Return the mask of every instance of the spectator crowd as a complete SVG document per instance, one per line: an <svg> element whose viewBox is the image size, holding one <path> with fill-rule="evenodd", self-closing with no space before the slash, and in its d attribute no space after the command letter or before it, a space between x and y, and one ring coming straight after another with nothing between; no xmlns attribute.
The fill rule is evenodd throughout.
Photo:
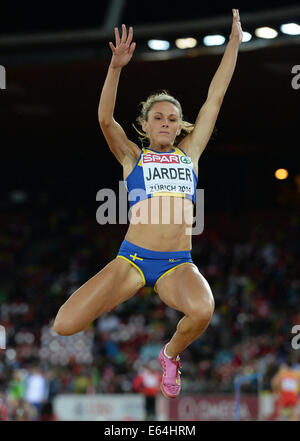
<svg viewBox="0 0 300 441"><path fill-rule="evenodd" d="M0 419L21 420L51 419L51 404L55 395L63 393L89 394L100 393L138 393L137 378L148 364L153 368L161 347L173 334L181 314L165 305L152 288L144 287L132 298L97 320L81 333L68 337L57 336L52 327L54 318L60 306L74 291L115 257L126 231L125 225L99 225L94 217L86 214L82 209L72 210L58 206L53 212L37 215L29 210L16 208L1 215L0 243L1 247L0 324L5 336L5 348L0 349ZM203 234L193 236L193 260L209 283L215 299L216 307L211 323L202 336L182 353L182 393L234 393L234 377L240 373L262 372L264 378L263 387L270 390L270 380L280 364L291 355L295 363L300 362L299 350L292 348L293 326L300 323L299 295L300 291L300 216L260 212L244 214L206 214ZM254 385L248 385L249 393L254 392Z"/></svg>

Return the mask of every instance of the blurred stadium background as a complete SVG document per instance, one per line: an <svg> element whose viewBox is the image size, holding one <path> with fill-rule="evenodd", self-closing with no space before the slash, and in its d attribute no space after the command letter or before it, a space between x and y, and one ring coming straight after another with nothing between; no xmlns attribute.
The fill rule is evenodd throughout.
<svg viewBox="0 0 300 441"><path fill-rule="evenodd" d="M300 65L299 52L300 37L296 26L281 27L288 23L300 24L300 8L297 1L241 1L224 4L174 1L166 6L156 0L149 2L108 0L66 8L59 4L20 5L16 12L10 3L1 6L0 61L6 72L6 87L0 90L1 156L0 258L1 262L0 305L1 342L0 357L0 420L235 420L271 420L275 404L270 382L281 364L291 357L296 369L300 361L299 349L292 349L292 327L300 323L299 297L300 289L300 229L299 90L292 86L293 66ZM115 115L130 139L139 142L132 126L138 112L138 103L156 89L167 89L182 102L185 119L193 121L206 97L209 84L218 66L230 33L232 7L239 8L243 30L251 35L241 44L236 69L217 120L216 132L199 161L199 187L205 190L205 224L203 234L193 237L193 259L209 282L215 297L216 310L207 331L183 353L183 388L180 398L169 402L157 391L152 375L159 370L156 358L163 342L173 334L180 314L164 305L151 288L143 288L133 298L93 323L86 331L70 337L57 336L51 327L59 307L77 288L114 258L127 229L127 225L99 225L96 220L96 193L102 188L112 188L118 193L123 171L106 145L97 120L97 106L111 55L108 42L113 39L113 27L122 23L133 26L137 48L133 59L121 74ZM205 46L205 35L223 35L223 44ZM237 407L236 379L242 375L250 379L240 387L240 401ZM257 29L266 26L276 31L271 39L268 34L258 35ZM148 387L141 389L138 381L147 369ZM191 38L188 48L181 49L177 38ZM149 47L149 40L159 40L159 51ZM274 173L285 168L287 176L280 180ZM260 382L250 375L261 374Z"/></svg>

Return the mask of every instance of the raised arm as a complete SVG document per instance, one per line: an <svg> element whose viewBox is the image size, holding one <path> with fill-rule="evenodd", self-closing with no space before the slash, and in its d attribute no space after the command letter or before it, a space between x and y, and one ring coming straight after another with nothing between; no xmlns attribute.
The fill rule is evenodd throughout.
<svg viewBox="0 0 300 441"><path fill-rule="evenodd" d="M123 23L122 28L122 36L120 40L118 28L115 28L115 47L111 41L108 43L113 53L101 94L98 109L98 118L102 131L110 149L121 164L123 164L124 158L131 155L136 157L140 152L138 146L129 140L121 126L114 120L114 111L116 100L117 90L121 71L124 66L126 66L132 57L135 47L135 43L131 43L133 36L133 28L129 27L128 38L126 27Z"/></svg>
<svg viewBox="0 0 300 441"><path fill-rule="evenodd" d="M185 151L192 156L194 160L198 160L205 148L210 138L227 89L231 80L236 64L239 46L242 41L242 32L239 14L239 10L232 9L233 17L232 28L230 38L220 64L210 84L206 101L203 104L197 117L194 130L184 138L183 143Z"/></svg>

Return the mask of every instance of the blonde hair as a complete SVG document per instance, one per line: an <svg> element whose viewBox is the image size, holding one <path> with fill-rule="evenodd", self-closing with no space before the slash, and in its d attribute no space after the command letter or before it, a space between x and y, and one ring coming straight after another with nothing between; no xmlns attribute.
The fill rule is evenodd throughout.
<svg viewBox="0 0 300 441"><path fill-rule="evenodd" d="M171 95L169 93L167 90L163 90L152 94L144 101L140 102L141 110L139 115L136 119L136 121L142 128L142 120L148 121L148 115L150 110L155 103L160 102L169 102L176 106L179 112L179 115L182 128L181 129L181 133L176 137L174 142L174 146L176 146L183 140L185 136L193 131L195 125L183 120L183 116L182 109L181 105L178 100ZM140 136L139 138L143 146L143 142L146 138L150 142L149 136L143 131L136 128L134 124L132 124L134 128Z"/></svg>

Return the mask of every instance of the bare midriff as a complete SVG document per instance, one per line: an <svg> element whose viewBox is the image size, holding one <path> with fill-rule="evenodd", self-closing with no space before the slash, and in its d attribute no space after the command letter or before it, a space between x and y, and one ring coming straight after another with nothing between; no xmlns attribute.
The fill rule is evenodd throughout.
<svg viewBox="0 0 300 441"><path fill-rule="evenodd" d="M134 204L131 211L132 215L129 227L125 237L126 240L138 246L156 251L184 251L191 250L191 229L193 221L193 202L189 199L179 197L161 196L154 196Z"/></svg>

